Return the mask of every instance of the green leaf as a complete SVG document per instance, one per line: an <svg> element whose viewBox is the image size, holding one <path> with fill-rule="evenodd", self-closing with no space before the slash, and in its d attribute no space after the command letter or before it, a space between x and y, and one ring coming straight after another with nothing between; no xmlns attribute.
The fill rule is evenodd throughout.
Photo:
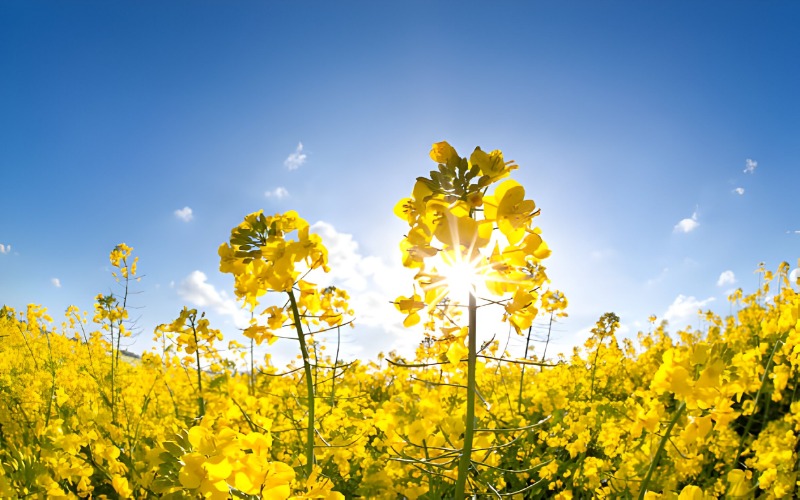
<svg viewBox="0 0 800 500"><path fill-rule="evenodd" d="M186 451L174 441L163 441L163 446L170 455L174 457L178 457L182 456Z"/></svg>

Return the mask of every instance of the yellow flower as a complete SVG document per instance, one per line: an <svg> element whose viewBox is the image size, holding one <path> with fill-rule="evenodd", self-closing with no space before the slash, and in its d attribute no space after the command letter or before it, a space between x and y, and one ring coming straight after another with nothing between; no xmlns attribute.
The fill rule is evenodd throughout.
<svg viewBox="0 0 800 500"><path fill-rule="evenodd" d="M405 327L410 327L416 324L420 321L420 317L418 313L421 309L425 308L425 303L421 301L421 296L415 292L409 297L400 296L395 301L395 307L401 312L408 315L407 316L403 323Z"/></svg>
<svg viewBox="0 0 800 500"><path fill-rule="evenodd" d="M678 500L704 500L705 496L702 489L700 487L693 485L686 485L681 491L678 497Z"/></svg>
<svg viewBox="0 0 800 500"><path fill-rule="evenodd" d="M203 467L206 457L199 453L190 453L180 457L184 464L179 473L179 481L185 488L192 489L198 489L202 483L206 478L206 473Z"/></svg>
<svg viewBox="0 0 800 500"><path fill-rule="evenodd" d="M456 151L449 143L442 141L443 142L434 143L430 152L430 156L432 160L438 163L445 164L458 162L461 159Z"/></svg>
<svg viewBox="0 0 800 500"><path fill-rule="evenodd" d="M112 475L112 486L117 493L121 498L129 498L133 492L129 485L127 478L123 477L119 475Z"/></svg>
<svg viewBox="0 0 800 500"><path fill-rule="evenodd" d="M486 176L491 183L496 180L507 176L509 172L517 167L511 162L505 162L501 151L497 150L487 153L476 147L469 159L471 166L478 166L482 175Z"/></svg>
<svg viewBox="0 0 800 500"><path fill-rule="evenodd" d="M452 341L447 351L446 356L450 363L454 364L458 364L462 359L466 359L468 352L468 350L464 343L464 338L459 337Z"/></svg>
<svg viewBox="0 0 800 500"><path fill-rule="evenodd" d="M467 259L470 260L476 256L479 249L485 247L488 243L491 236L492 228L491 224L481 221L477 221L472 218L466 213L462 215L456 215L453 211L447 210L444 213L435 229L434 234L437 239L444 244L446 248L464 248L467 252Z"/></svg>
<svg viewBox="0 0 800 500"><path fill-rule="evenodd" d="M496 189L493 195L484 197L484 214L486 219L496 221L501 232L507 237L510 244L516 244L524 236L532 218L540 213L535 208L535 203L531 200L524 200L525 192L524 187L514 180L509 179L500 184Z"/></svg>
<svg viewBox="0 0 800 500"><path fill-rule="evenodd" d="M270 466L267 471L266 478L262 485L261 490L262 499L269 500L285 500L290 494L290 483L295 479L295 471L288 465L281 462L271 462Z"/></svg>

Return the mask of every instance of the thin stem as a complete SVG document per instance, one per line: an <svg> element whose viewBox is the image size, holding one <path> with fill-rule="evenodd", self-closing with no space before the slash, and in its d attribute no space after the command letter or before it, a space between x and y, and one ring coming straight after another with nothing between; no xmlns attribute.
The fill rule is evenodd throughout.
<svg viewBox="0 0 800 500"><path fill-rule="evenodd" d="M337 344L335 356L334 360L333 373L331 380L332 383L330 401L330 406L334 407L336 402L335 397L335 382L337 374L336 369L338 364L339 354L341 342L341 336L340 329L341 328L337 327Z"/></svg>
<svg viewBox="0 0 800 500"><path fill-rule="evenodd" d="M686 406L682 401L661 439L655 454L651 462L646 475L641 485L638 497L638 500L643 500L647 491L647 487L654 471L657 468L658 462L670 435L671 431L684 411Z"/></svg>
<svg viewBox="0 0 800 500"><path fill-rule="evenodd" d="M202 373L200 357L200 351L195 322L195 317L190 317L191 326L195 344L196 364L198 391L198 402L199 418L204 417L205 411L205 404L203 396L202 383Z"/></svg>
<svg viewBox="0 0 800 500"><path fill-rule="evenodd" d="M50 397L48 398L48 402L45 420L45 426L49 425L51 411L52 407L52 403L55 398L56 384L56 378L55 367L53 358L52 353L52 348L49 334L45 330L44 335L47 341L48 352L49 356L49 369L51 377L51 384Z"/></svg>
<svg viewBox="0 0 800 500"><path fill-rule="evenodd" d="M298 335L298 339L304 366L304 370L308 395L308 411L306 445L306 471L307 477L311 477L313 471L314 457L314 439L315 433L314 429L315 411L314 382L312 378L311 365L308 352L304 338L301 320L295 296L292 289L288 293L296 330Z"/></svg>
<svg viewBox="0 0 800 500"><path fill-rule="evenodd" d="M596 348L594 359L592 364L591 381L589 400L590 404L593 400L595 382L595 378L597 367L597 362L602 344L603 338L599 338Z"/></svg>
<svg viewBox="0 0 800 500"><path fill-rule="evenodd" d="M114 347L113 323L111 330L112 354L112 411L114 424L117 424L117 396L116 392L120 390L115 380L118 375L120 362L120 354L123 320L121 317L117 322L117 328L116 347ZM125 311L127 306L127 301L129 282L129 276L126 271L122 306L122 310ZM123 257L122 262L124 269L128 268L127 260Z"/></svg>
<svg viewBox="0 0 800 500"><path fill-rule="evenodd" d="M518 411L522 412L522 402L524 382L525 370L525 365L522 365L520 377L519 387L518 404ZM532 325L529 327L526 339L525 349L523 357L527 360L529 349L530 341L532 330Z"/></svg>
<svg viewBox="0 0 800 500"><path fill-rule="evenodd" d="M26 346L31 354L31 358L38 372L38 363L35 355L22 327L21 326L21 322L17 321L17 327L21 334ZM27 325L28 330L30 327L30 325Z"/></svg>
<svg viewBox="0 0 800 500"><path fill-rule="evenodd" d="M255 396L255 376L254 353L254 340L252 337L250 340L250 369L249 384L250 394Z"/></svg>
<svg viewBox="0 0 800 500"><path fill-rule="evenodd" d="M467 365L467 405L465 419L465 428L463 448L458 468L458 474L456 483L455 500L464 500L465 489L468 472L471 465L471 456L475 425L476 362L477 358L476 323L476 300L474 294L470 291L469 298L468 356Z"/></svg>
<svg viewBox="0 0 800 500"><path fill-rule="evenodd" d="M543 352L542 357L541 356L542 361L546 361L546 354L550 339L551 335L553 320L553 314L551 311L549 320L548 331L547 336ZM540 368L540 373L543 369L543 366L541 367Z"/></svg>
<svg viewBox="0 0 800 500"><path fill-rule="evenodd" d="M553 367L557 366L556 364L536 362L527 360L515 359L500 358L486 355L478 355L477 358L487 359L501 362L508 363L523 365L530 365L542 367ZM441 364L446 364L444 363L438 363Z"/></svg>
<svg viewBox="0 0 800 500"><path fill-rule="evenodd" d="M772 369L774 357L779 346L783 345L783 335L782 338L777 340L774 345L771 353L768 359L759 389L756 394L753 404L753 412L750 416L740 439L740 442L734 459L729 468L729 470L734 468L739 459L744 448L744 444L750 432L751 427L757 411L759 401L767 383L771 369Z"/></svg>

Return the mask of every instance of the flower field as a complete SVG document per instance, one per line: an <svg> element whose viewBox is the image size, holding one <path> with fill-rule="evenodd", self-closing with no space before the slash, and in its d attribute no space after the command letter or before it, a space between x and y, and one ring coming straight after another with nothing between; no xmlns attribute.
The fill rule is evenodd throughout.
<svg viewBox="0 0 800 500"><path fill-rule="evenodd" d="M550 252L534 222L540 212L511 175L516 165L503 159L502 152L477 149L465 159L446 143L436 143L430 154L437 168L415 182L411 196L399 202L394 213L409 224L401 243L405 266L416 271L415 288L394 301L406 327L424 327L414 360L393 355L372 361L343 360L316 340L314 335L358 323L346 290L313 284L314 274L328 272L327 249L297 212L248 214L219 248L220 272L233 274L235 295L253 316L243 344L227 338L197 310L185 308L154 330L154 348L133 359L120 346L130 332L126 300L139 275L133 248L121 243L109 255L120 294L98 295L92 314L69 308L63 318L53 318L39 305L0 311L0 498L262 498L269 499L412 498L790 498L796 495L800 437L800 296L789 281L788 263L773 272L760 268L762 286L751 294L732 293L732 314L725 319L706 312L703 331L671 331L654 316L649 330L632 339L618 337L619 318L611 312L600 317L589 339L570 355L548 359L512 357L498 340L478 345L476 310L496 307L513 330L525 339L536 317L564 314L568 300L549 285L544 264ZM300 360L287 368L252 358L253 345L295 342ZM221 352L239 352L235 360Z"/></svg>

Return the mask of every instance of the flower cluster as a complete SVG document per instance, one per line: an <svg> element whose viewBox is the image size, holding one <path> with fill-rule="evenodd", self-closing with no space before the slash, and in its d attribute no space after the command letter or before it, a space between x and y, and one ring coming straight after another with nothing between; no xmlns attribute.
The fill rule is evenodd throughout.
<svg viewBox="0 0 800 500"><path fill-rule="evenodd" d="M551 253L532 220L540 213L531 199L525 199L525 188L515 180L505 178L518 166L513 162L504 160L502 152L496 150L487 153L477 147L468 159L460 157L454 148L444 141L433 145L430 156L438 165L438 169L430 172L430 178L418 177L411 196L400 201L395 208L395 214L409 223L409 231L400 244L404 266L418 270L415 279L423 292L396 299L396 307L407 315L404 325L411 326L420 320L419 311L426 310L428 314L446 298L465 286L473 293L481 293L483 288L495 297L509 297L505 305L505 319L519 332L529 327L539 311L556 311L566 308L566 300L558 293L541 294L540 289L548 280L541 261ZM487 194L493 186L494 192Z"/></svg>

